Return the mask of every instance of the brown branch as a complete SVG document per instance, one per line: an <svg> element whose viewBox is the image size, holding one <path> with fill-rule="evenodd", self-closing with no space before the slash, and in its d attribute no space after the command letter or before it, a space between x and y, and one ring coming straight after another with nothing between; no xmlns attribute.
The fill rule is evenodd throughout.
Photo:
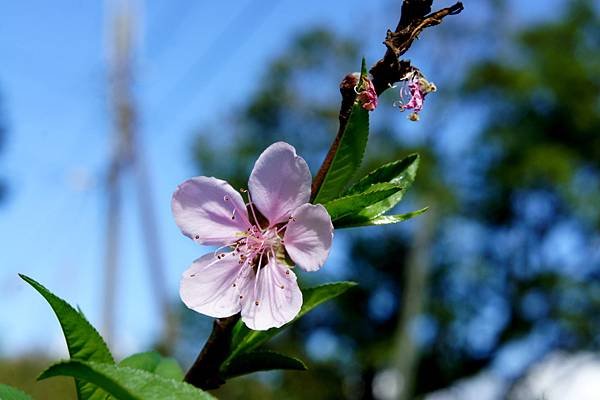
<svg viewBox="0 0 600 400"><path fill-rule="evenodd" d="M456 15L464 9L462 2L458 2L452 6L430 13L432 0L404 0L402 5L401 18L394 32L388 30L384 43L387 48L385 55L370 70L372 81L378 96L397 82L413 68L409 61L399 59L410 47L419 34L426 28L440 24L443 18L449 15ZM330 168L338 148L356 97L354 89L357 82L353 75L347 75L340 85L342 100L339 115L339 128L336 136L312 184L311 201L315 198Z"/></svg>
<svg viewBox="0 0 600 400"><path fill-rule="evenodd" d="M192 366L187 373L184 380L186 382L204 390L216 389L222 385L225 381L220 375L220 369L221 365L229 355L230 349L232 330L240 317L240 313L230 317L217 319L214 321L212 331L203 348Z"/></svg>
<svg viewBox="0 0 600 400"><path fill-rule="evenodd" d="M464 8L461 2L430 14L432 0L403 0L400 20L394 32L388 30L384 43L387 48L385 55L371 69L372 80L378 95L400 80L412 68L409 62L398 58L409 49L412 43L425 28L439 24L445 16L458 14ZM230 317L215 320L211 334L199 355L185 377L185 381L202 389L214 389L225 383L219 372L221 365L229 355L232 331L240 316L237 314ZM355 100L356 94L354 89L357 83L357 77L350 74L341 82L340 89L342 98L339 116L339 127L338 132L319 171L313 180L311 197L314 198L324 179L326 174L330 167L340 142L347 123Z"/></svg>

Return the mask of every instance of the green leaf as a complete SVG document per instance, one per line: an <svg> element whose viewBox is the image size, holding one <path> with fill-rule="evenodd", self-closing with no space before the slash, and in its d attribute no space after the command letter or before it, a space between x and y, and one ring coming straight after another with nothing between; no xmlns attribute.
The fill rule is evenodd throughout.
<svg viewBox="0 0 600 400"><path fill-rule="evenodd" d="M418 154L412 154L402 159L386 164L374 170L350 187L346 192L346 195L364 192L370 187L375 184L382 183L392 183L407 189L414 181L418 169L420 158Z"/></svg>
<svg viewBox="0 0 600 400"><path fill-rule="evenodd" d="M344 217L355 214L363 210L367 207L374 205L401 192L403 188L390 183L377 183L379 184L372 185L366 192L354 194L338 198L324 204L324 206L330 215L334 225L336 221Z"/></svg>
<svg viewBox="0 0 600 400"><path fill-rule="evenodd" d="M279 333L289 325L319 305L342 294L352 287L356 286L356 282L350 282L346 281L326 284L311 288L302 290L303 296L303 302L301 310L294 320L280 328L272 328L266 331L254 331L249 329L239 320L233 331L231 350L230 355L223 365L224 370L228 369L228 364L241 354L254 350Z"/></svg>
<svg viewBox="0 0 600 400"><path fill-rule="evenodd" d="M221 371L224 378L226 379L255 372L279 369L292 370L307 370L306 365L300 359L270 351L254 351L245 354L241 354L234 359Z"/></svg>
<svg viewBox="0 0 600 400"><path fill-rule="evenodd" d="M369 116L368 111L364 109L357 102L352 106L352 110L345 128L341 136L339 146L333 158L332 162L318 191L313 202L322 204L336 198L342 192L359 168L363 158L367 143L369 131Z"/></svg>
<svg viewBox="0 0 600 400"><path fill-rule="evenodd" d="M182 400L201 400L214 399L211 395L183 382L181 382L142 370L108 364L76 360L71 360L52 365L39 376L38 380L59 376L70 376L96 385L117 399L122 400L161 400L165 399Z"/></svg>
<svg viewBox="0 0 600 400"><path fill-rule="evenodd" d="M0 384L0 400L33 400L30 396L22 391L12 387L4 384Z"/></svg>
<svg viewBox="0 0 600 400"><path fill-rule="evenodd" d="M336 223L336 228L345 228L367 226L381 225L392 224L402 222L424 213L429 209L426 206L425 208L411 212L403 214L393 215L385 215L376 217L371 219L361 220L357 218L347 218L340 220Z"/></svg>
<svg viewBox="0 0 600 400"><path fill-rule="evenodd" d="M411 185L415 178L419 163L419 156L416 154L412 154L404 158L404 159L386 164L380 167L368 174L347 190L346 194L350 196L372 191L386 184L391 185L399 189L396 192L378 202L369 205L359 210L349 213L344 217L340 217L334 222L334 226L338 228L358 226L363 226L367 222L375 219L396 206L402 199L406 191Z"/></svg>
<svg viewBox="0 0 600 400"><path fill-rule="evenodd" d="M65 337L70 357L74 359L107 363L114 363L113 358L106 344L103 339L93 326L89 323L82 313L75 309L62 299L56 296L43 286L31 278L19 273L20 277L28 283L42 295L50 305L58 319ZM76 387L78 398L86 400L98 400L106 398L106 393L92 385L83 383L76 380Z"/></svg>
<svg viewBox="0 0 600 400"><path fill-rule="evenodd" d="M155 351L151 351L134 354L122 360L119 364L120 367L127 367L147 371L168 378L180 381L182 381L184 376L183 371L175 359L168 357L164 357Z"/></svg>

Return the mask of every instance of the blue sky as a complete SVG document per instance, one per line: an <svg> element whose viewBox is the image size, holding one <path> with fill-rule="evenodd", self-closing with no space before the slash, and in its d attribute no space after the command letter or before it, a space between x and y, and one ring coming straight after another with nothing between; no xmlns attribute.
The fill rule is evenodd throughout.
<svg viewBox="0 0 600 400"><path fill-rule="evenodd" d="M8 132L7 142L0 157L0 174L9 186L8 198L0 207L0 355L13 355L42 349L54 353L65 352L59 327L41 298L17 277L17 272L28 274L73 304L79 304L93 324L100 325L105 206L102 180L108 165L112 132L107 81L107 3L68 0L0 3L0 89ZM293 33L313 25L328 25L347 33L359 26L362 34L378 38L397 22L395 14L388 11L398 2L379 1L365 9L365 1L349 0L342 2L285 0L211 2L163 0L150 2L141 9L135 91L140 110L140 133L150 170L170 292L176 299L180 274L203 250L181 235L172 221L169 204L174 186L195 173L190 150L194 127L214 122L251 93L266 61L284 49ZM117 354L145 349L157 332L156 308L147 274L131 180L124 181L123 253L118 290L119 294ZM523 17L539 17L541 8L529 5ZM375 57L381 50L379 38L374 43ZM439 1L441 7L451 2ZM232 50L225 46L237 43Z"/></svg>
<svg viewBox="0 0 600 400"><path fill-rule="evenodd" d="M0 354L15 354L38 349L60 352L63 347L60 331L46 304L16 276L18 272L30 275L67 300L80 306L95 326L100 324L105 205L102 179L106 171L111 143L106 34L107 11L104 2L79 2L64 0L53 2L4 2L0 7L0 85L9 132L5 149L1 157L2 175L10 186L7 200L0 208L0 333ZM269 1L251 6L249 0L231 2L169 1L152 2L143 8L135 90L141 110L141 135L151 175L161 237L163 241L169 290L176 297L180 274L203 250L181 236L171 219L169 203L173 188L195 172L189 150L193 129L203 123L213 122L234 105L243 102L254 86L266 60L282 50L294 32L314 24L325 24L347 30L349 20L368 22L375 15L381 15L385 2L368 12L358 10L359 1L346 2L341 13L337 4L319 1L304 1L300 11L293 1ZM124 182L123 254L119 284L118 335L117 350L127 352L146 348L157 331L156 311L147 274L131 180ZM233 43L243 37L230 58L224 44ZM396 22L392 19L378 23L379 30Z"/></svg>

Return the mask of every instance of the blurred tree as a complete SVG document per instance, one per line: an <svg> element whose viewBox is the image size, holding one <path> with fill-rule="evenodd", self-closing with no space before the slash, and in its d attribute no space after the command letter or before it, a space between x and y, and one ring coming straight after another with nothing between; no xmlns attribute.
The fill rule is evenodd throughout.
<svg viewBox="0 0 600 400"><path fill-rule="evenodd" d="M593 1L578 0L569 3L562 18L523 30L516 37L512 56L489 60L473 67L464 85L471 100L487 106L487 117L481 129L480 148L491 149L493 156L484 177L487 186L477 201L466 202L465 215L486 225L487 241L483 255L488 265L481 272L495 276L494 293L499 294L506 311L505 320L487 354L501 355L506 346L529 346L532 360L552 349L598 349L599 343L595 330L600 321L593 311L600 303L600 286L596 278L600 275L600 258L598 253L600 210L597 206L600 192L600 19Z"/></svg>

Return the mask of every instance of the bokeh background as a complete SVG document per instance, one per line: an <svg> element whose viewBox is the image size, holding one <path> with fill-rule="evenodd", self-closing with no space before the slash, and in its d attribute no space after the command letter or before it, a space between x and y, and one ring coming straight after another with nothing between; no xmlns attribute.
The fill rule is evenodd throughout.
<svg viewBox="0 0 600 400"><path fill-rule="evenodd" d="M400 88L388 91L371 117L371 134L364 171L417 151L422 157L418 178L399 211L430 206L429 213L399 225L337 231L331 258L319 273L299 275L304 286L335 280L355 280L360 286L308 315L270 345L305 359L309 372L268 372L231 380L215 394L221 398L292 399L600 399L600 101L600 2L589 0L523 2L516 0L466 0L464 12L425 32L406 55L439 89L427 98L420 122L414 123L392 106ZM184 308L178 298L179 275L193 260L205 251L181 235L170 216L170 196L176 185L191 176L203 174L225 178L243 188L255 157L270 143L282 139L294 145L315 173L336 131L340 78L358 68L363 54L370 65L382 56L384 31L397 23L401 1L228 1L83 2L59 1L0 2L0 382L18 386L39 399L68 399L74 396L71 380L59 378L36 384L35 378L51 361L67 355L60 328L45 302L16 275L28 274L79 308L106 334L117 357L154 348L177 357L185 368L190 365L210 331L211 320ZM435 8L452 2L434 1Z"/></svg>

